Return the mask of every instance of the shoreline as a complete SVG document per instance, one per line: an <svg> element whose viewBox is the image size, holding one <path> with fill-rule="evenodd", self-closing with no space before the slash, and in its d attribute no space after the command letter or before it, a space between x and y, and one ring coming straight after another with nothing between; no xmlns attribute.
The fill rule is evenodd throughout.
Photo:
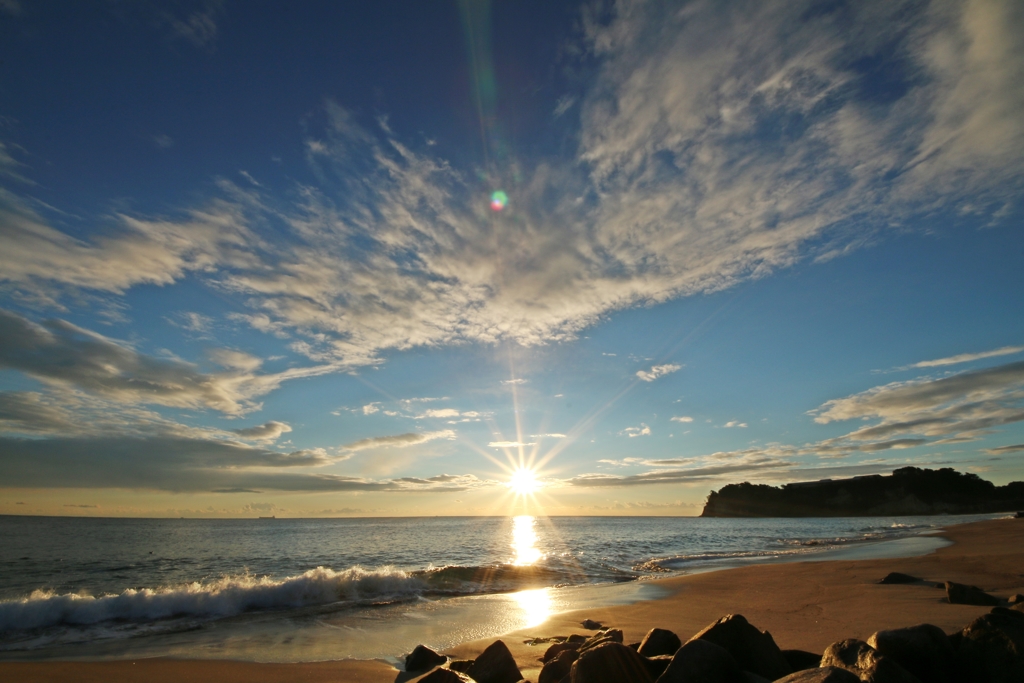
<svg viewBox="0 0 1024 683"><path fill-rule="evenodd" d="M460 658L473 658L498 637L510 647L526 679L536 680L542 648L523 644L525 639L587 632L578 625L583 618L590 618L624 631L627 642L639 640L652 627L669 628L685 639L727 613L743 614L754 626L770 631L781 648L820 652L835 640L854 637L864 639L875 631L927 622L949 631L958 629L989 608L946 604L945 594L927 585L879 585L875 582L891 571L905 572L932 582L948 580L977 585L1001 597L1023 592L1024 542L1024 522L1007 518L952 525L935 535L952 543L927 554L869 559L834 559L834 552L822 553L828 557L762 563L641 582L657 587L662 596L623 604L587 607L555 614L539 625L463 642L444 651ZM152 659L90 661L0 661L0 674L10 680L39 681L74 680L150 681L177 680L208 681L297 680L314 682L331 680L378 681L412 680L385 661L348 659L313 663L267 664L229 660L156 658Z"/></svg>

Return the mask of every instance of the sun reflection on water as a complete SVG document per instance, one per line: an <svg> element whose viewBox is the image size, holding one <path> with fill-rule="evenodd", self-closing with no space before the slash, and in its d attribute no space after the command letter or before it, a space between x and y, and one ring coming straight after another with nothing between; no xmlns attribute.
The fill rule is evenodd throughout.
<svg viewBox="0 0 1024 683"><path fill-rule="evenodd" d="M540 589L524 590L511 594L518 606L523 612L523 618L525 622L520 628L528 628L538 626L547 620L552 612L552 602L549 588L541 588Z"/></svg>
<svg viewBox="0 0 1024 683"><path fill-rule="evenodd" d="M517 566L527 566L532 565L542 558L543 554L536 546L537 536L534 529L535 517L527 515L513 517L512 538L512 545L515 555L512 563Z"/></svg>

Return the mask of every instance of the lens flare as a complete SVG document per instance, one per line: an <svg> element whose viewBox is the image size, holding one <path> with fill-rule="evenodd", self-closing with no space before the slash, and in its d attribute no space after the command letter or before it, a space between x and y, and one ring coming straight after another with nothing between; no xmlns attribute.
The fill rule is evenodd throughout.
<svg viewBox="0 0 1024 683"><path fill-rule="evenodd" d="M500 212L506 207L508 200L507 194L500 190L498 190L491 194L491 201L490 205L493 211Z"/></svg>

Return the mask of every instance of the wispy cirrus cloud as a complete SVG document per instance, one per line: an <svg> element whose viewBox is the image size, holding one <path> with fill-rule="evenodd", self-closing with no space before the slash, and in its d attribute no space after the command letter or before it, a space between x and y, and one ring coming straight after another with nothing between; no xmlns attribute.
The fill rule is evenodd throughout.
<svg viewBox="0 0 1024 683"><path fill-rule="evenodd" d="M452 429L429 432L412 432L395 435L365 438L342 446L343 451L358 451L379 448L404 448L421 444L438 439L445 439L450 440L455 438L456 434Z"/></svg>
<svg viewBox="0 0 1024 683"><path fill-rule="evenodd" d="M812 258L832 258L875 239L877 232L918 212L967 210L992 214L1020 191L1024 170L1022 21L1010 0L971 0L961 3L867 2L810 12L811 2L617 5L607 16L585 19L585 47L596 60L594 86L578 100L579 146L569 158L524 169L510 213L489 213L480 185L441 157L409 148L387 127L371 132L339 105L326 105L327 124L307 141L307 158L321 184L296 186L297 204L221 182L224 196L178 220L119 216L111 232L85 242L58 231L9 192L0 204L5 251L0 256L0 278L30 290L58 286L118 293L141 283L166 285L192 274L243 297L251 309L236 315L257 329L294 337L292 349L335 367L380 364L383 352L470 342L535 344L571 339L611 311L714 290ZM893 84L885 98L870 97L868 77L858 66L882 50L893 56ZM269 219L286 226L282 233L261 234L252 226Z"/></svg>
<svg viewBox="0 0 1024 683"><path fill-rule="evenodd" d="M919 369L923 368L942 367L1009 355L1013 355L1019 353L1024 352L1024 346L1007 346L1001 348L983 352L973 353L965 353L943 358L918 362L913 364L897 368L897 370Z"/></svg>

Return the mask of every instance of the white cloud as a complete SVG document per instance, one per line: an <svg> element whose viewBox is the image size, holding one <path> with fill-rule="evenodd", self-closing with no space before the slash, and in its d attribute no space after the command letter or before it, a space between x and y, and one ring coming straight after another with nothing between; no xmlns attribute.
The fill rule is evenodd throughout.
<svg viewBox="0 0 1024 683"><path fill-rule="evenodd" d="M515 448L536 445L532 442L528 443L516 441L495 441L488 444L489 447L498 448Z"/></svg>
<svg viewBox="0 0 1024 683"><path fill-rule="evenodd" d="M461 414L459 410L450 408L444 408L442 409L428 409L421 414L416 416L416 419L433 418L451 418L460 417Z"/></svg>
<svg viewBox="0 0 1024 683"><path fill-rule="evenodd" d="M543 434L530 435L533 438L545 438L564 439L567 435L560 433L547 433Z"/></svg>
<svg viewBox="0 0 1024 683"><path fill-rule="evenodd" d="M277 421L269 421L267 423L253 427L233 430L234 433L244 438L257 441L270 442L278 439L284 433L288 433L293 430L288 424Z"/></svg>
<svg viewBox="0 0 1024 683"><path fill-rule="evenodd" d="M828 401L810 413L821 424L850 420L875 421L844 436L818 443L818 450L826 454L833 448L838 456L854 450L878 450L913 446L928 443L961 443L974 440L1000 426L1024 421L1024 361L941 377L891 383L843 398Z"/></svg>
<svg viewBox="0 0 1024 683"><path fill-rule="evenodd" d="M631 438L641 436L647 436L651 434L649 426L643 423L638 427L629 427L625 429L621 433L626 435Z"/></svg>
<svg viewBox="0 0 1024 683"><path fill-rule="evenodd" d="M52 319L39 324L0 308L0 368L15 369L51 386L76 387L105 398L127 404L151 404L188 408L211 408L230 415L240 415L260 407L253 399L277 388L285 380L322 374L332 371L332 367L297 368L274 374L255 373L262 361L248 354L228 349L217 349L210 352L211 359L227 369L222 373L201 373L193 365L177 360L164 360L145 355L127 345L58 319Z"/></svg>
<svg viewBox="0 0 1024 683"><path fill-rule="evenodd" d="M364 415L370 415L379 412L380 408L380 402L373 402L362 406L361 410Z"/></svg>
<svg viewBox="0 0 1024 683"><path fill-rule="evenodd" d="M521 385L527 383L527 379L517 378L516 379L504 380L500 381L502 385Z"/></svg>
<svg viewBox="0 0 1024 683"><path fill-rule="evenodd" d="M678 371L683 367L677 364L664 364L652 366L649 370L636 371L636 376L641 380L647 382L652 382L659 378Z"/></svg>
<svg viewBox="0 0 1024 683"><path fill-rule="evenodd" d="M736 420L732 420L723 425L726 428L747 428L747 424Z"/></svg>
<svg viewBox="0 0 1024 683"><path fill-rule="evenodd" d="M375 448L403 448L420 444L439 439L446 439L450 440L456 438L456 433L452 430L448 429L431 432L419 432L377 437L366 438L345 445L340 448L349 451L357 451Z"/></svg>
<svg viewBox="0 0 1024 683"><path fill-rule="evenodd" d="M873 241L876 232L920 214L962 210L993 216L1020 192L1024 171L1024 28L1015 0L968 0L962 3L862 2L814 10L811 2L617 4L610 13L584 20L586 48L594 59L593 88L579 97L579 145L565 159L524 167L509 213L493 214L479 200L481 184L437 156L413 151L388 131L370 134L344 108L328 104L329 125L306 141L307 158L322 186L295 186L296 206L221 182L223 198L176 218L121 216L101 236L83 241L53 228L24 200L4 190L0 196L0 279L54 303L66 288L118 293L140 284L168 285L192 273L243 299L253 310L235 317L271 334L292 336L294 349L334 368L381 364L384 351L475 342L537 344L572 339L612 311L724 288L810 258L831 258ZM893 56L893 88L887 99L864 97L865 76L854 66L880 54ZM177 33L208 47L217 34L213 8L173 22ZM286 235L254 228L270 221L283 225Z"/></svg>
<svg viewBox="0 0 1024 683"><path fill-rule="evenodd" d="M688 423L693 422L693 418L689 416L674 416L669 419L672 421L683 423Z"/></svg>

